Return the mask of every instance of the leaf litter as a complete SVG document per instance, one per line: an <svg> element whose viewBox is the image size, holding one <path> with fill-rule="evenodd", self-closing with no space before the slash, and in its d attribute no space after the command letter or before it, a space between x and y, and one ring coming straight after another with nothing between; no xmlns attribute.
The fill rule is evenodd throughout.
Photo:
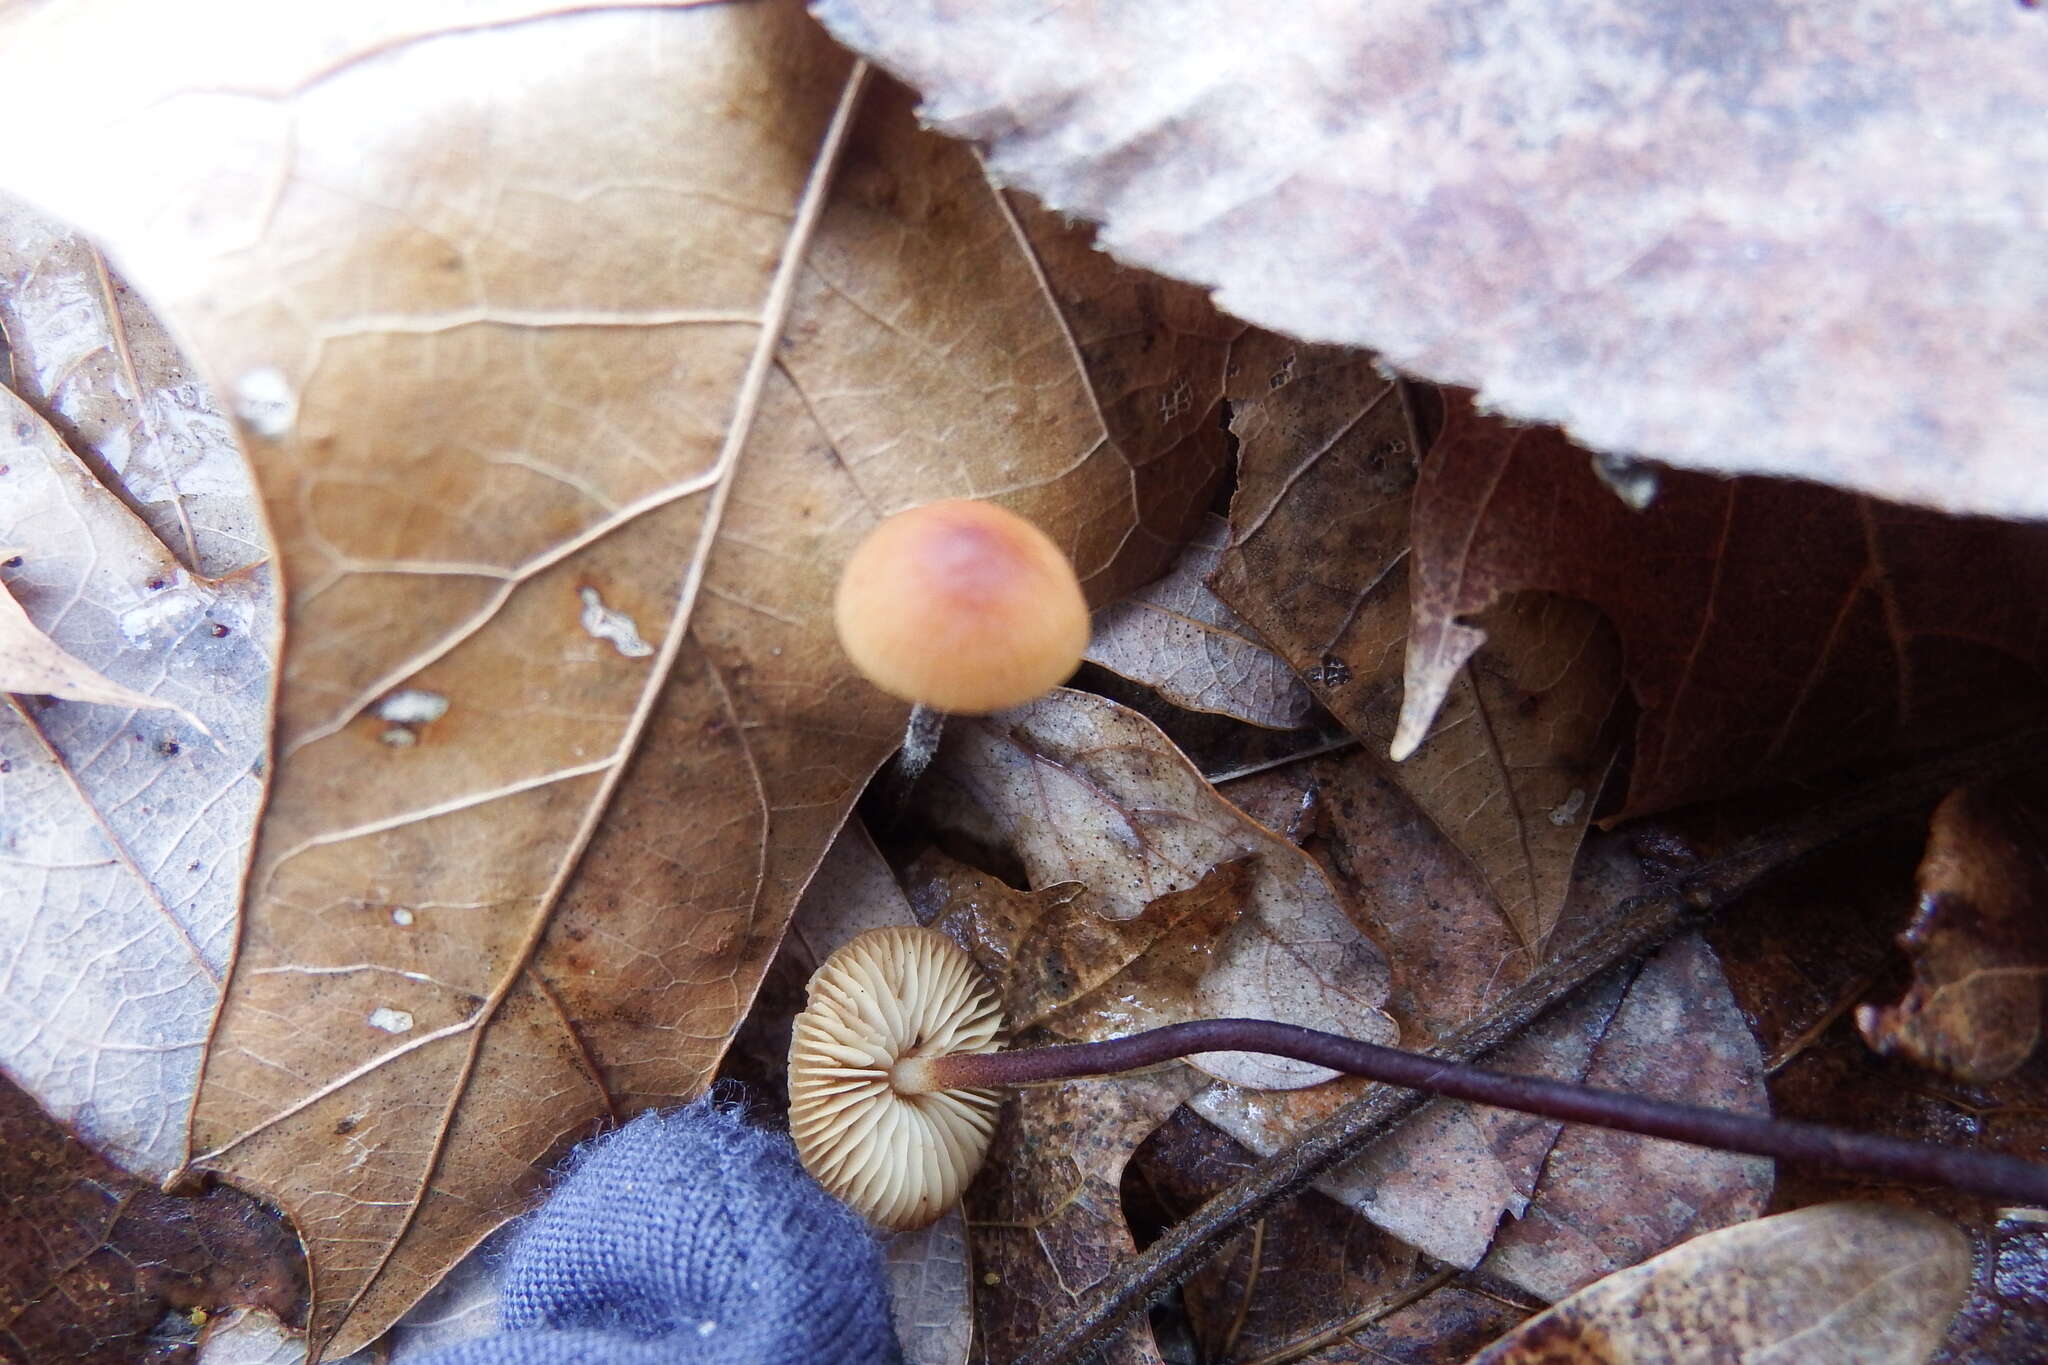
<svg viewBox="0 0 2048 1365"><path fill-rule="evenodd" d="M706 1082L834 828L902 728L902 711L851 681L825 624L834 565L881 512L943 495L997 496L1049 529L1102 597L1158 575L1219 474L1223 437L1212 419L1225 327L1191 291L1128 280L1071 228L993 191L968 152L914 129L906 96L860 75L791 4L515 16L434 36L455 11L412 12L388 35L357 26L271 33L232 52L193 47L190 14L80 139L106 138L93 177L23 167L23 187L91 222L238 394L253 376L290 396L291 421L244 421L288 583L294 640L278 695L279 752L235 965L191 1130L195 1164L274 1197L295 1219L313 1259L313 1341L344 1353L376 1336L485 1232L524 1206L550 1156L612 1114L687 1097ZM55 69L96 49L90 20L52 10L6 50ZM653 658L629 659L581 629L584 587L660 644ZM237 221L238 186L269 178L288 121L292 154L260 224ZM378 713L399 692L444 700L437 719L393 723ZM174 177L147 164L167 138L186 145ZM216 137L222 99L244 114L247 137ZM509 106L472 97L511 81L532 96ZM113 201L91 181L127 177Z"/></svg>
<svg viewBox="0 0 2048 1365"><path fill-rule="evenodd" d="M321 1182L283 1199L310 1234L327 1344L365 1341L532 1187L532 1168L605 1113L687 1094L708 1078L807 879L901 905L870 850L811 869L902 720L843 677L813 608L838 551L876 512L939 495L998 493L1062 536L1102 602L1158 576L1210 501L1222 468L1215 405L1229 396L1244 456L1228 545L1205 542L1223 604L1204 597L1194 557L1159 589L1201 628L1140 650L1131 671L1175 702L1293 723L1310 692L1365 740L1388 741L1421 541L1461 522L1415 491L1438 400L1373 374L1373 360L1257 335L1210 314L1195 292L1122 272L1025 198L993 192L970 156L912 130L903 93L859 77L786 10L559 17L511 4L479 31L439 34L434 13L382 34L268 34L259 72L201 48L179 94L154 69L79 133L131 174L117 196L43 160L38 188L102 226L228 381L294 587L277 794L259 855L249 931L201 1116L208 1165L266 1188L266 1170ZM1628 859L1588 832L1615 743L1609 712L1641 632L1517 587L1556 586L1540 573L1422 626L1472 617L1488 649L1431 681L1452 703L1408 769L1363 752L1219 796L1154 725L1076 692L993 722L953 722L938 779L987 803L936 822L949 845L988 855L1033 891L933 853L902 866L924 909L947 903L1045 1032L1089 1037L1201 1012L1267 1013L1432 1038L1532 968L1628 886ZM1484 1268L1384 1290L1382 1336L1419 1361L1527 1310L1526 1286L1550 1297L1762 1199L1753 1163L1661 1162L1669 1148L1438 1106L1383 1149L1370 1203L1406 1236ZM1279 1141L1339 1088L1237 1094L1183 1068L1026 1095L971 1206L984 1341L1019 1350L1135 1248L1120 1188L1131 1151L1181 1104L1259 1112L1246 1137ZM196 585L262 562L254 501L207 486L224 425L103 259L67 248L103 298L101 336L38 404L58 436ZM1633 979L1595 990L1561 1031L1513 1045L1569 1073L1757 1104L1762 1064L1710 956L1683 943ZM609 78L624 49L726 54L616 128L592 128L578 78L541 82L538 108L473 113L457 54L532 65L543 32ZM694 154L593 199L555 166L636 167L687 99L775 86L801 95L729 126L777 174L717 197L717 157ZM963 1239L904 1258L920 1360L966 1350ZM299 1019L291 1093L247 1096L234 1051L264 1047ZM295 154L253 233L229 193L274 158L275 111L289 110ZM197 171L140 164L165 135L217 151L218 110L244 101L243 137ZM488 123L511 198L450 195ZM1993 674L2028 655L2019 617L1987 629ZM711 218L679 249L663 203L699 193ZM1366 834L1368 807L1430 854L1417 868ZM13 349L18 379L75 333L60 329ZM33 23L55 52L81 9L51 5ZM1615 1183L1669 1193L1655 1212L1602 1198ZM537 1115L521 1090L553 1079L576 1100ZM1221 637L1269 644L1300 676L1289 696L1284 673ZM428 113L403 129L350 117L376 104ZM493 1123L518 1150L497 1169L474 1158ZM106 396L171 390L132 422ZM1345 1244L1387 1237L1328 1203ZM566 198L590 208L609 237L547 210ZM1294 1268L1283 1237L1261 1251L1268 1282ZM663 899L685 906L682 942L658 932ZM1144 1331L1118 1340L1121 1359L1161 1358ZM1308 1326L1279 1304L1268 1340ZM393 1189L398 1222L362 1215ZM372 1152L336 1180L333 1156ZM1522 439L1495 424L1494 455Z"/></svg>

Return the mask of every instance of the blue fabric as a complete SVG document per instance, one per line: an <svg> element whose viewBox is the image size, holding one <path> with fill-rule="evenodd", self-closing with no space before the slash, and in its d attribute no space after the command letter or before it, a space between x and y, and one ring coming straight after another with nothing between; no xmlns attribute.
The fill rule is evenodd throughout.
<svg viewBox="0 0 2048 1365"><path fill-rule="evenodd" d="M879 1248L864 1223L802 1172L789 1139L749 1126L733 1110L706 1099L671 1113L646 1115L578 1149L553 1195L519 1232L503 1266L501 1331L428 1356L425 1365L821 1365L897 1365L902 1356L891 1323Z"/></svg>

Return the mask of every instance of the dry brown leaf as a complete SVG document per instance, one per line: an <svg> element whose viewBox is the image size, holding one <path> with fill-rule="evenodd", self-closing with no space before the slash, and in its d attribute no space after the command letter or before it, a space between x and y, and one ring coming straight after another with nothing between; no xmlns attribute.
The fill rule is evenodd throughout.
<svg viewBox="0 0 2048 1365"><path fill-rule="evenodd" d="M1527 1211L1503 1227L1483 1267L1546 1300L1556 1300L1621 1267L1633 1264L1705 1229L1734 1225L1764 1213L1773 1190L1774 1166L1766 1160L1573 1124L1551 1144ZM1588 1084L1628 1093L1661 1096L1729 1111L1769 1113L1763 1058L1712 952L1697 935L1686 935L1663 948L1633 977L1581 1078Z"/></svg>
<svg viewBox="0 0 2048 1365"><path fill-rule="evenodd" d="M1219 518L1208 517L1167 576L1097 613L1086 659L1151 688L1169 702L1184 709L1226 715L1264 728L1291 729L1307 724L1315 703L1304 684L1208 586L1229 539L1228 525Z"/></svg>
<svg viewBox="0 0 2048 1365"><path fill-rule="evenodd" d="M2048 529L1983 519L1949 518L1795 482L1668 473L1653 504L1639 513L1624 504L1596 477L1585 454L1553 429L1518 428L1478 414L1464 397L1447 394L1445 427L1420 475L1413 521L1414 613L1396 755L1420 739L1487 628L1468 619L1516 590L1555 591L1590 601L1616 625L1642 715L1637 727L1627 813L1656 810L1741 786L1812 773L1850 758L1929 749L2042 710L2048 649Z"/></svg>
<svg viewBox="0 0 2048 1365"><path fill-rule="evenodd" d="M1569 1129L1566 1152L1589 1140L1603 1161L1643 1163L1626 1197L1604 1189L1586 1210L1585 1187L1550 1170L1560 1125L1484 1107L1436 1102L1353 1162L1325 1177L1319 1188L1442 1261L1468 1267L1479 1263L1499 1237L1514 1238L1547 1197L1592 1229L1613 1218L1615 1240L1663 1244L1708 1222L1751 1216L1768 1188L1768 1167L1706 1151L1620 1138L1611 1153L1594 1134ZM1371 928L1388 950L1395 974L1389 1004L1409 1040L1440 1038L1484 1011L1533 969L1470 867L1364 755L1330 756L1227 785L1227 794L1254 809L1296 807L1302 789L1315 793L1314 847L1372 914ZM1694 945L1669 952L1631 984L1615 978L1590 991L1488 1059L1498 1069L1575 1080L1611 1075L1645 1091L1754 1109L1764 1107L1758 1050L1724 983ZM1228 1086L1210 1087L1190 1105L1254 1151L1274 1152L1367 1087L1345 1078L1311 1091L1253 1096ZM1572 938L1643 887L1642 873L1624 838L1598 834L1578 870L1565 921ZM1503 1272L1531 1287L1583 1282L1583 1248L1559 1236Z"/></svg>
<svg viewBox="0 0 2048 1365"><path fill-rule="evenodd" d="M1234 349L1233 428L1241 438L1239 483L1230 507L1234 538L1215 579L1217 591L1281 651L1346 728L1376 749L1393 739L1410 610L1409 516L1421 439L1405 388L1380 376L1370 357L1253 336ZM1617 741L1604 723L1620 691L1620 660L1609 629L1584 605L1533 595L1501 606L1487 621L1496 638L1455 678L1446 707L1422 745L1390 776L1474 862L1533 962L1560 912L1574 861Z"/></svg>
<svg viewBox="0 0 2048 1365"><path fill-rule="evenodd" d="M480 1236L525 1203L540 1163L607 1115L691 1094L709 1075L833 829L900 731L903 713L847 674L825 624L834 566L877 515L942 495L994 496L1048 528L1102 598L1156 576L1212 492L1223 452L1213 416L1227 336L1195 292L1134 279L1049 215L996 196L967 151L916 130L906 96L878 82L860 99L847 61L788 3L574 10L539 4L294 7L289 24L216 8L78 1L17 17L0 54L0 107L83 80L108 93L67 130L63 158L8 158L17 185L85 220L170 308L243 419L290 585L294 647L279 698L280 751L231 992L217 1028L193 1129L194 1161L271 1195L293 1215L314 1258L314 1341L345 1352L377 1334Z"/></svg>
<svg viewBox="0 0 2048 1365"><path fill-rule="evenodd" d="M5 772L7 817L0 847L0 972L0 1068L119 1165L157 1181L179 1168L204 1044L226 970L267 767L271 692L281 604L262 543L245 533L261 522L250 472L206 393L170 362L160 328L76 235L0 197L0 332L10 341L14 392L0 392L10 447L0 462L0 543L10 547L0 615L29 635L38 676L17 671L0 686L112 704L17 700L0 711L0 772Z"/></svg>
<svg viewBox="0 0 2048 1365"><path fill-rule="evenodd" d="M1083 1293L1136 1251L1121 1208L1120 1182L1131 1152L1200 1082L1199 1072L1178 1064L1160 1071L1108 1080L1026 1088L1015 1093L998 1128L985 1172L969 1190L966 1203L981 1301L981 1344L989 1361L1013 1361L1049 1327L1072 1313ZM1140 1323L1108 1343L1097 1358L1107 1365L1162 1365L1150 1333Z"/></svg>
<svg viewBox="0 0 2048 1365"><path fill-rule="evenodd" d="M192 1198L171 1197L104 1160L42 1111L28 1094L0 1078L0 1358L43 1365L76 1362L109 1365L169 1357L161 1353L196 1339L208 1316L248 1304L297 1321L305 1310L304 1265L291 1231L276 1215L239 1192L219 1187Z"/></svg>
<svg viewBox="0 0 2048 1365"><path fill-rule="evenodd" d="M1119 1193L1123 1167L1138 1144L1200 1083L1192 1067L1177 1064L1129 1076L1021 1088L1006 1102L984 1171L967 1193L968 1224L974 1243L983 1349L988 1360L1012 1360L1134 1248ZM1163 1022L1161 1014L1187 1015L1218 941L1247 908L1252 882L1246 859L1218 865L1191 888L1165 893L1122 922L1089 926L1084 898L1065 885L1034 893L1016 890L943 856L925 856L910 870L910 899L976 958L1005 1001L1029 1012L1060 1004L1038 1028L1024 1027L1019 1042L1108 1039ZM1126 1331L1108 1346L1105 1358L1129 1365L1159 1365L1149 1333ZM1077 972L1095 984L1083 989Z"/></svg>
<svg viewBox="0 0 2048 1365"><path fill-rule="evenodd" d="M2048 489L2031 454L2048 419L2048 250L2048 131L2038 119L2038 72L2048 65L2048 22L2028 4L1871 0L1850 16L1762 4L1727 7L1579 0L1538 7L1364 6L1333 0L1274 7L1246 0L1035 8L869 0L818 0L814 7L838 36L919 87L932 125L985 144L995 173L1104 228L1104 246L1129 261L1213 287L1232 314L1311 340L1372 347L1405 371L1481 388L1485 403L1523 419L1563 422L1592 445L1719 471L1798 475L1947 509L2048 515Z"/></svg>
<svg viewBox="0 0 2048 1365"><path fill-rule="evenodd" d="M1250 1362L1290 1348L1299 1350L1317 1336L1349 1324L1362 1311L1404 1292L1418 1293L1434 1275L1416 1251L1319 1193L1309 1190L1282 1203L1246 1232L1229 1241L1179 1289L1203 1360ZM1162 1227L1179 1221L1244 1174L1254 1159L1247 1151L1183 1107L1136 1151L1125 1185L1126 1205L1145 1211ZM1330 1358L1327 1344L1313 1357L1320 1365Z"/></svg>
<svg viewBox="0 0 2048 1365"><path fill-rule="evenodd" d="M1883 1055L1899 1055L1967 1081L1988 1082L2013 1074L2032 1054L2040 1041L2048 947L2042 939L2048 904L2048 816L2039 782L2027 788L2011 786L1961 788L1944 800L1932 818L1927 849L1918 870L1919 902L1912 922L1898 940L1913 960L1914 982L1904 999L1892 1007L1860 1006L1857 1023L1868 1044Z"/></svg>
<svg viewBox="0 0 2048 1365"><path fill-rule="evenodd" d="M1839 1203L1811 1207L1703 1235L1638 1266L1615 1273L1519 1328L1472 1359L1472 1365L1708 1365L1735 1360L1794 1359L1814 1365L1917 1365L1933 1356L1970 1283L1970 1242L1951 1222L1923 1212L1891 1205Z"/></svg>
<svg viewBox="0 0 2048 1365"><path fill-rule="evenodd" d="M1068 881L1088 886L1092 911L1110 919L1131 919L1162 897L1192 888L1224 864L1251 856L1250 907L1222 944L1188 1007L1194 1017L1248 1016L1280 1020L1376 1042L1392 1042L1396 1028L1382 1009L1388 986L1387 959L1355 923L1321 868L1306 855L1226 802L1148 720L1113 701L1063 689L1036 703L986 718L954 718L926 784L926 812L939 828L957 827L975 811L993 827L980 833L1008 846L1037 889ZM1290 1088L1328 1079L1324 1068L1248 1054L1205 1054L1201 1069L1259 1088Z"/></svg>

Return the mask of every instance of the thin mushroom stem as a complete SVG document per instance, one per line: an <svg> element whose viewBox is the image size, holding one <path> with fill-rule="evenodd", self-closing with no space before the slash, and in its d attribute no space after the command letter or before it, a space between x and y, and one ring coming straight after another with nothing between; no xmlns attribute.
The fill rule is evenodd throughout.
<svg viewBox="0 0 2048 1365"><path fill-rule="evenodd" d="M1003 1087L1121 1073L1195 1054L1214 1052L1256 1052L1292 1058L1371 1080L1554 1119L1685 1142L1693 1145L1845 1170L1917 1184L1937 1184L2014 1203L2048 1205L2048 1167L2011 1157L1841 1130L1816 1124L1668 1102L1594 1087L1501 1073L1286 1024L1250 1019L1215 1019L1176 1024L1111 1040L996 1052L908 1058L895 1064L894 1087L902 1095L963 1088Z"/></svg>

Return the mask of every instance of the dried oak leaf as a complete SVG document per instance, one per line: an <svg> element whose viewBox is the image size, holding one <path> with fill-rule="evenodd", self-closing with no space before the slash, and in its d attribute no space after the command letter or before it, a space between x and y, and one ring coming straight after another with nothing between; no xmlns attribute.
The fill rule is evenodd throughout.
<svg viewBox="0 0 2048 1365"><path fill-rule="evenodd" d="M1063 689L1038 702L989 717L953 719L925 785L925 815L941 830L979 821L983 840L1008 847L1036 889L1073 881L1086 885L1093 914L1125 921L1168 894L1192 888L1224 864L1251 857L1250 908L1222 941L1191 999L1172 1005L1180 1017L1261 1017L1391 1043L1397 1031L1384 1011L1389 967L1381 950L1358 926L1323 870L1302 851L1246 816L1219 795L1150 721L1099 696ZM1301 1062L1232 1053L1204 1055L1197 1064L1209 1073L1259 1088L1291 1088L1327 1080L1330 1072Z"/></svg>
<svg viewBox="0 0 2048 1365"><path fill-rule="evenodd" d="M1217 567L1229 538L1228 525L1210 516L1165 577L1097 614L1086 659L1149 687L1182 709L1220 714L1267 728L1290 729L1306 725L1316 701L1298 677L1211 589L1207 580Z"/></svg>
<svg viewBox="0 0 2048 1365"><path fill-rule="evenodd" d="M1374 748L1394 738L1411 607L1410 515L1423 439L1407 388L1382 376L1368 355L1305 346L1254 333L1232 348L1232 427L1240 439L1239 481L1231 503L1232 540L1214 580L1219 594L1288 659L1331 713ZM1458 671L1425 740L1388 775L1473 862L1532 964L1557 921L1594 800L1619 744L1608 717L1621 691L1621 661L1610 629L1585 604L1529 593L1488 613L1489 644Z"/></svg>
<svg viewBox="0 0 2048 1365"><path fill-rule="evenodd" d="M2048 65L2048 18L2027 4L1872 0L1847 16L1762 0L1706 7L1682 1L1563 0L1542 6L1477 8L1452 0L1401 6L1211 0L1046 8L893 0L815 0L828 27L923 91L922 116L941 130L983 143L995 174L1103 227L1104 246L1131 262L1210 286L1232 314L1307 339L1373 348L1403 370L1480 389L1485 403L1523 419L1561 422L1591 445L1723 472L1791 474L1946 509L2048 515L2048 488L2032 455L2048 414L2048 130L2038 117L2038 73Z"/></svg>
<svg viewBox="0 0 2048 1365"><path fill-rule="evenodd" d="M1612 1267L1597 1257L1603 1244L1646 1255L1691 1230L1755 1215L1770 1187L1769 1165L1706 1150L1605 1135L1486 1107L1438 1101L1320 1183L1318 1188L1440 1260L1470 1268L1502 1245L1518 1248L1494 1266L1508 1279L1549 1298ZM1387 947L1395 979L1388 1003L1409 1040L1439 1038L1481 1013L1534 969L1476 877L1438 831L1361 755L1322 758L1225 786L1229 797L1254 809L1298 804L1289 787L1314 790L1319 817L1313 846L1335 878L1370 914L1370 928ZM1766 1108L1759 1051L1711 954L1691 938L1658 953L1633 979L1610 978L1500 1050L1488 1063L1511 1072L1617 1083L1643 1092L1755 1110ZM1313 1090L1261 1095L1218 1084L1193 1097L1189 1106L1256 1152L1273 1153L1365 1089L1368 1083L1342 1078ZM1581 863L1564 922L1573 938L1643 887L1642 873L1620 836L1600 835ZM1616 1195L1613 1171L1628 1171Z"/></svg>
<svg viewBox="0 0 2048 1365"><path fill-rule="evenodd" d="M1133 277L1090 248L1085 234L995 191L967 150L916 129L907 95L864 74L790 3L574 7L507 0L368 10L327 3L259 19L239 5L76 0L8 12L0 43L0 109L22 119L65 103L63 153L0 156L0 178L93 228L177 321L241 418L291 595L273 786L250 878L242 938L192 1123L193 1162L270 1195L293 1216L312 1258L314 1345L339 1354L369 1341L532 1192L539 1164L608 1116L690 1095L711 1075L802 890L854 797L899 736L904 713L851 676L830 637L829 587L848 548L883 513L942 496L993 496L1037 521L1072 555L1098 601L1158 576L1220 477L1221 325L1195 291Z"/></svg>
<svg viewBox="0 0 2048 1365"><path fill-rule="evenodd" d="M1890 1204L1840 1203L1814 1206L1702 1235L1645 1263L1615 1273L1533 1319L1472 1358L1471 1365L1698 1365L1773 1357L1843 1365L1916 1365L1932 1357L1968 1288L1971 1270L1970 1243L1952 1223L1931 1214Z"/></svg>
<svg viewBox="0 0 2048 1365"><path fill-rule="evenodd" d="M170 1196L105 1160L39 1108L32 1096L0 1077L0 1358L40 1365L184 1361L206 1318L238 1306L259 1307L287 1320L302 1321L305 1304L304 1265L292 1232L277 1216L238 1191L218 1187L191 1198Z"/></svg>
<svg viewBox="0 0 2048 1365"><path fill-rule="evenodd" d="M1881 1054L1902 1056L1969 1082L1995 1081L2013 1073L2031 1056L2040 1041L2048 946L2043 931L2048 915L2048 811L2039 782L2026 789L2010 785L1958 789L1933 814L1927 848L1918 870L1920 897L1915 917L1898 941L1913 959L1914 983L1901 1002L1888 1007L1861 1006L1856 1023L1869 1045Z"/></svg>
<svg viewBox="0 0 2048 1365"><path fill-rule="evenodd" d="M1951 518L1802 483L1668 472L1648 508L1633 511L1599 480L1585 454L1552 428L1520 428L1476 413L1468 398L1450 393L1443 432L1420 475L1413 518L1414 586L1403 705L1393 753L1412 750L1487 632L1466 620L1514 590L1550 590L1592 602L1619 630L1630 685L1641 707L1626 812L1636 814L1766 781L1810 774L1851 758L1928 748L2041 710L2048 645L2048 530L1989 519Z"/></svg>
<svg viewBox="0 0 2048 1365"><path fill-rule="evenodd" d="M0 195L0 331L10 346L12 392L0 392L7 448L0 460L0 544L9 547L0 616L28 631L40 676L16 669L0 686L103 703L13 701L0 707L0 773L5 773L6 817L0 836L0 1069L92 1145L135 1174L159 1182L179 1168L203 1049L225 975L264 786L282 600L264 541L253 476L207 391L184 371L159 324L77 234Z"/></svg>

